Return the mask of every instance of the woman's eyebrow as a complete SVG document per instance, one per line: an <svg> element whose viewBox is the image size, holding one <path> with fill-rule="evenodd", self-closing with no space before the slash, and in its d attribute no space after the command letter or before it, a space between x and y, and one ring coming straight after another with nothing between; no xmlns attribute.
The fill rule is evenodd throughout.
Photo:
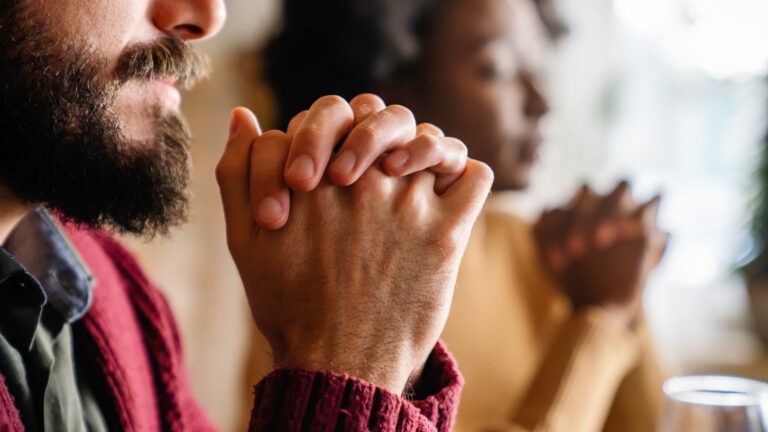
<svg viewBox="0 0 768 432"><path fill-rule="evenodd" d="M506 33L500 32L486 32L472 36L466 46L466 50L472 52L483 48L493 43L502 42L508 42L509 44L513 44L512 40Z"/></svg>

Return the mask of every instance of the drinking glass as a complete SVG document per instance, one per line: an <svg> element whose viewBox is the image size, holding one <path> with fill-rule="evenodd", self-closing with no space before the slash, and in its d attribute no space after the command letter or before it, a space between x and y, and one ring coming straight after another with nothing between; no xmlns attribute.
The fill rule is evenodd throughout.
<svg viewBox="0 0 768 432"><path fill-rule="evenodd" d="M759 381L733 376L702 375L675 377L667 380L662 387L666 400L659 426L659 432L768 432L768 424L766 420L768 397L768 384Z"/></svg>

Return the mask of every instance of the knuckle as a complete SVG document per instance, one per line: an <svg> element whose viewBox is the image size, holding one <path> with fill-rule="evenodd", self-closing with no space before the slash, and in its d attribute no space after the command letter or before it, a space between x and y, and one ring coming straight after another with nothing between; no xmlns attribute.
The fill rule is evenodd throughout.
<svg viewBox="0 0 768 432"><path fill-rule="evenodd" d="M294 146L302 150L314 149L322 139L324 134L322 130L317 125L308 125L300 128L297 132L294 139Z"/></svg>
<svg viewBox="0 0 768 432"><path fill-rule="evenodd" d="M320 209L332 203L336 203L339 199L341 189L329 184L325 182L321 182L315 189L313 193L317 198L320 205L317 207Z"/></svg>
<svg viewBox="0 0 768 432"><path fill-rule="evenodd" d="M296 126L298 122L304 119L308 112L308 110L303 110L292 117L289 123L289 128L292 126Z"/></svg>
<svg viewBox="0 0 768 432"><path fill-rule="evenodd" d="M378 128L368 124L362 124L354 129L353 134L354 140L351 145L358 147L366 147L370 146L379 139L382 134L381 133Z"/></svg>
<svg viewBox="0 0 768 432"><path fill-rule="evenodd" d="M440 136L444 135L444 133L441 128L440 128L433 124L431 123L425 122L418 125L419 129L428 134L432 134Z"/></svg>
<svg viewBox="0 0 768 432"><path fill-rule="evenodd" d="M430 243L431 247L435 249L436 252L446 256L452 255L460 248L465 236L458 224L452 221L451 223L443 224L435 233L431 238Z"/></svg>
<svg viewBox="0 0 768 432"><path fill-rule="evenodd" d="M308 112L309 111L305 110L293 117L288 124L287 129L287 133L291 135L295 134L296 130L300 127L307 116Z"/></svg>
<svg viewBox="0 0 768 432"><path fill-rule="evenodd" d="M478 179L485 184L492 184L494 180L495 176L493 171L490 166L485 163L481 162L477 162L477 168L476 170Z"/></svg>
<svg viewBox="0 0 768 432"><path fill-rule="evenodd" d="M420 224L420 221L426 221L427 217L433 206L428 193L426 194L424 188L420 186L421 180L419 177L433 175L423 171L412 174L404 189L398 195L396 199L396 209L398 213L407 215L407 219ZM432 193L432 189L428 189L430 194Z"/></svg>
<svg viewBox="0 0 768 432"><path fill-rule="evenodd" d="M346 100L340 96L336 95L328 95L320 97L316 100L312 107L315 108L329 108L337 106L345 106L349 109L349 106Z"/></svg>
<svg viewBox="0 0 768 432"><path fill-rule="evenodd" d="M380 177L374 182L370 188L371 194L374 197L383 199L391 195L394 186L390 178L384 177Z"/></svg>
<svg viewBox="0 0 768 432"><path fill-rule="evenodd" d="M352 187L356 197L361 198L371 198L378 201L385 199L391 194L394 188L393 178L385 175L374 168L371 168L363 174L357 182Z"/></svg>
<svg viewBox="0 0 768 432"><path fill-rule="evenodd" d="M469 157L468 156L468 148L464 142L458 139L452 137L451 141L454 145L459 155L463 158Z"/></svg>
<svg viewBox="0 0 768 432"><path fill-rule="evenodd" d="M255 139L255 143L263 143L268 141L272 141L281 140L288 136L286 133L278 130L268 130L262 134L262 135Z"/></svg>
<svg viewBox="0 0 768 432"><path fill-rule="evenodd" d="M419 138L420 144L424 152L429 155L433 155L441 153L442 149L442 144L441 140L437 137L432 135L421 135Z"/></svg>
<svg viewBox="0 0 768 432"><path fill-rule="evenodd" d="M398 104L394 104L387 107L387 111L398 117L406 120L415 124L415 117L412 111L406 107L402 105Z"/></svg>
<svg viewBox="0 0 768 432"><path fill-rule="evenodd" d="M220 185L224 183L229 175L231 170L231 168L223 157L217 164L215 168L215 174L217 182Z"/></svg>
<svg viewBox="0 0 768 432"><path fill-rule="evenodd" d="M270 188L279 186L282 180L283 172L282 166L262 166L260 167L254 167L251 169L250 178L253 185L259 187L253 192L263 192L262 188L270 186Z"/></svg>
<svg viewBox="0 0 768 432"><path fill-rule="evenodd" d="M367 105L376 106L384 106L384 101L380 96L370 93L363 93L356 96L350 101L350 105L355 104Z"/></svg>
<svg viewBox="0 0 768 432"><path fill-rule="evenodd" d="M419 220L419 218L414 218L411 216L417 215L417 216L421 213L422 203L423 201L419 195L415 193L406 193L399 199L397 203L396 210L398 213L408 215L408 220Z"/></svg>
<svg viewBox="0 0 768 432"><path fill-rule="evenodd" d="M654 227L650 227L646 224L640 224L639 229L640 236L644 241L649 242L650 242L654 235L656 231Z"/></svg>
<svg viewBox="0 0 768 432"><path fill-rule="evenodd" d="M631 187L629 183L623 182L617 187L615 196L617 200L622 200L626 199L631 198Z"/></svg>

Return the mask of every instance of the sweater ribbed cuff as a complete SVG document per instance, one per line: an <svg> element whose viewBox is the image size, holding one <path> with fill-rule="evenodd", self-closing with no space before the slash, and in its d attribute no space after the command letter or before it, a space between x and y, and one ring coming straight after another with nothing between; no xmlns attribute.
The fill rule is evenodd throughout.
<svg viewBox="0 0 768 432"><path fill-rule="evenodd" d="M419 393L428 395L420 400L410 401L365 381L342 374L302 369L280 369L272 372L255 387L255 398L249 431L338 431L433 431L446 432L451 430L463 382L455 361L447 351L442 343L438 342L424 368L422 381L425 386Z"/></svg>

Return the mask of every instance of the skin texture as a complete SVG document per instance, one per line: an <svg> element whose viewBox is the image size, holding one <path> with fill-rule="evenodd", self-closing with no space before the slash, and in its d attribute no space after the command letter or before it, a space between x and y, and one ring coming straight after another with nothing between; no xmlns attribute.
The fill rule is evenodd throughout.
<svg viewBox="0 0 768 432"><path fill-rule="evenodd" d="M380 162L380 169L392 176L404 176L427 169L436 175L434 189L436 193L444 193L463 172L467 161L467 147L455 138L445 136L441 129L429 123L416 124L412 111L400 105L387 106L381 98L372 94L361 94L348 102L337 96L321 97L307 110L296 115L289 125L287 133L291 138L290 150L284 161L284 169L275 169L272 160L268 158L268 166L263 166L262 158L254 158L252 165L251 198L254 219L262 228L279 229L287 222L290 209L289 189L301 192L312 191L325 175L330 182L340 186L349 186L359 179L372 164ZM269 156L269 148L259 150ZM339 150L334 155L333 150L338 144Z"/></svg>
<svg viewBox="0 0 768 432"><path fill-rule="evenodd" d="M178 107L179 94L174 85L190 84L203 68L204 63L179 33L166 32L151 40L129 43L114 56L90 40L91 33L76 34L64 5L41 11L39 3L24 1L10 4L0 12L0 87L2 94L0 98L0 183L24 204L43 203L66 219L95 228L108 228L118 232L145 235L166 234L169 228L184 221L187 211L188 154L189 134ZM126 103L125 96L133 94L133 103Z"/></svg>
<svg viewBox="0 0 768 432"><path fill-rule="evenodd" d="M232 135L217 171L227 221L227 240L245 286L256 323L271 342L277 367L302 366L351 374L400 393L409 377L424 363L445 323L459 262L470 231L492 184L493 174L485 164L468 160L466 147L431 124L417 124L411 111L399 105L386 106L376 95L362 95L350 104L336 96L322 98L298 116L291 131L261 133L254 115L245 109L234 110L231 126ZM58 37L76 40L105 60L103 77L114 77L121 56L128 48L172 35L188 41L213 36L222 27L225 14L222 0L81 0L61 2L36 0L29 3L29 13L56 27ZM121 86L111 107L122 133L137 145L156 146L157 112L178 111L179 94L158 78ZM0 199L1 232L8 232L18 220L18 199ZM293 217L288 219L288 185L294 188ZM341 163L344 153L355 155L355 164ZM339 144L343 152L332 161L332 149ZM258 223L282 230L269 232ZM390 151L401 152L383 158ZM348 187L333 186L329 181Z"/></svg>
<svg viewBox="0 0 768 432"><path fill-rule="evenodd" d="M141 43L149 43L168 35L174 35L188 41L200 40L213 36L221 30L226 17L226 11L223 0L141 0L128 2L112 0L92 0L54 1L32 0L29 5L31 13L47 18L57 25L56 29L63 38L72 38L92 47L108 60L108 70L115 70L120 54L130 46ZM118 93L114 108L120 118L123 131L127 137L139 141L149 140L156 135L153 110L158 107L162 110L178 110L180 101L178 94L159 81L132 84L125 87Z"/></svg>
<svg viewBox="0 0 768 432"><path fill-rule="evenodd" d="M402 178L387 176L378 165L365 170L351 187L339 188L322 179L311 191L293 193L290 221L280 230L264 230L253 217L252 186L256 167L278 183L299 136L274 130L261 134L253 116L244 108L233 111L232 134L216 170L227 221L228 245L240 272L257 326L271 344L276 367L302 367L345 372L401 394L409 378L424 364L446 322L460 260L472 227L490 189L494 175L486 165L469 159L459 178L439 196L435 191L436 174L425 172ZM366 130L363 121L345 136L345 122L336 122L337 128L324 128L321 135L340 141L354 137L356 130ZM395 121L387 124L392 130L376 129L376 136L399 137ZM361 159L372 159L375 154L361 154Z"/></svg>

